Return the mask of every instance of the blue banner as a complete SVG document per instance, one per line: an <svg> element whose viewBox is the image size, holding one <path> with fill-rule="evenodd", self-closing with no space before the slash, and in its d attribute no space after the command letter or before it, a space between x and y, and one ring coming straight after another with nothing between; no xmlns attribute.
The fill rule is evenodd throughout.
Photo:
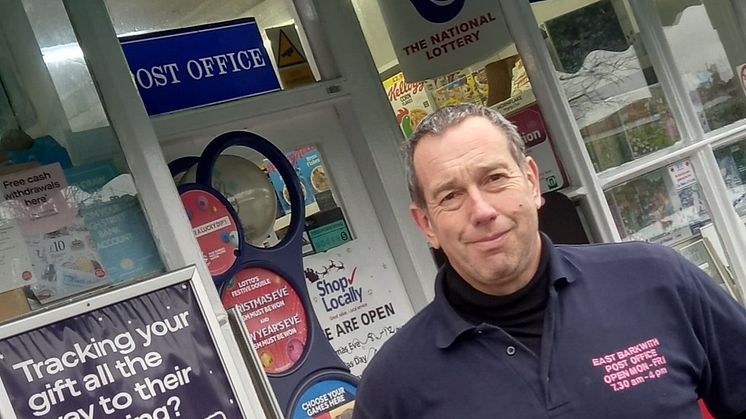
<svg viewBox="0 0 746 419"><path fill-rule="evenodd" d="M145 419L203 418L230 419L243 417L220 360L191 286L186 282L123 301L0 341L0 375L18 418L51 418L84 419L100 418Z"/></svg>
<svg viewBox="0 0 746 419"><path fill-rule="evenodd" d="M120 41L132 74L149 115L155 115L225 102L280 90L280 84L267 52L257 24L252 17L223 23L123 38Z"/></svg>

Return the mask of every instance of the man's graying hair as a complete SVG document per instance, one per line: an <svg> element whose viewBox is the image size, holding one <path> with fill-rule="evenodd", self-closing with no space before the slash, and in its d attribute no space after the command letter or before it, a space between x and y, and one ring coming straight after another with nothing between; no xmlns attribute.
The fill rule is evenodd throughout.
<svg viewBox="0 0 746 419"><path fill-rule="evenodd" d="M425 118L418 126L409 141L405 141L403 148L408 186L411 198L415 205L424 209L426 205L424 195L414 169L414 153L418 143L424 136L441 136L448 129L473 116L486 118L495 126L503 131L509 141L511 156L525 173L525 148L524 143L515 126L498 112L487 107L471 104L461 104L443 108Z"/></svg>

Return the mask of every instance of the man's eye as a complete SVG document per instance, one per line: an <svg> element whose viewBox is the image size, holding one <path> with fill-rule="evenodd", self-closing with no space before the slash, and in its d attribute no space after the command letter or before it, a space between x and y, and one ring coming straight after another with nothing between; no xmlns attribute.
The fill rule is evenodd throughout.
<svg viewBox="0 0 746 419"><path fill-rule="evenodd" d="M456 194L453 192L451 192L442 197L442 198L440 202L443 203L445 203L452 200L456 197Z"/></svg>
<svg viewBox="0 0 746 419"><path fill-rule="evenodd" d="M504 178L505 177L501 174L492 174L488 176L488 181L491 182L495 182L500 180Z"/></svg>

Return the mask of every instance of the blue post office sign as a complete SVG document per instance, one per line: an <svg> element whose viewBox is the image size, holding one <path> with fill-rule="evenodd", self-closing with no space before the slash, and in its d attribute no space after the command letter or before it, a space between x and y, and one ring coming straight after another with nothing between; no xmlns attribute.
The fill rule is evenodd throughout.
<svg viewBox="0 0 746 419"><path fill-rule="evenodd" d="M279 90L280 86L277 76L264 45L258 26L254 18L245 18L233 21L120 38L120 42L132 74L149 115L155 115L220 103Z"/></svg>

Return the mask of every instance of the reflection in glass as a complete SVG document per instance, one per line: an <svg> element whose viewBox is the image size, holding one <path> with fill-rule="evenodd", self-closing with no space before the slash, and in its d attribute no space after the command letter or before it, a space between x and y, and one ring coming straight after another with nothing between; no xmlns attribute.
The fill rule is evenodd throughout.
<svg viewBox="0 0 746 419"><path fill-rule="evenodd" d="M0 188L4 201L0 210L0 284L7 284L16 276L24 281L1 290L14 293L21 304L1 320L19 315L43 305L66 303L83 293L115 284L153 276L163 272L164 267L151 233L117 136L109 124L61 2L45 2L26 0L23 5L29 25L20 25L15 41L28 47L28 54L11 50L6 53L7 60L0 64L35 69L24 74L23 83L11 83L6 72L0 72L0 84L9 98L29 98L33 104L50 102L49 108L33 106L29 111L31 118L26 118L22 108L11 106L3 111L3 122L0 131ZM57 102L61 105L60 119L50 113L57 112Z"/></svg>
<svg viewBox="0 0 746 419"><path fill-rule="evenodd" d="M746 40L734 14L729 12L728 2L700 2L695 0L687 1L670 1L656 0L656 4L664 29L665 36L670 46L674 60L692 100L699 114L700 122L706 132L722 127L746 117L746 100L735 72L738 66L745 63L744 46Z"/></svg>
<svg viewBox="0 0 746 419"><path fill-rule="evenodd" d="M687 241L675 247L678 252L705 272L723 288L728 293L735 299L743 304L743 295L738 285L735 281L731 273L724 263L724 255L720 255L709 239L703 235L703 237Z"/></svg>
<svg viewBox="0 0 746 419"><path fill-rule="evenodd" d="M715 150L715 156L718 162L721 174L724 180L729 193L730 200L736 210L741 217L746 216L746 140L741 141Z"/></svg>
<svg viewBox="0 0 746 419"><path fill-rule="evenodd" d="M545 7L554 7L555 14L549 14L542 26L549 51L558 72L558 77L563 87L596 171L612 168L670 146L679 140L679 134L655 73L637 33L636 25L624 6L627 2L603 0L578 8L571 1L557 0L549 3Z"/></svg>
<svg viewBox="0 0 746 419"><path fill-rule="evenodd" d="M667 244L674 244L698 234L701 226L709 221L710 217L689 161L684 160L649 173L606 191L606 196L620 234L624 240L639 240Z"/></svg>

